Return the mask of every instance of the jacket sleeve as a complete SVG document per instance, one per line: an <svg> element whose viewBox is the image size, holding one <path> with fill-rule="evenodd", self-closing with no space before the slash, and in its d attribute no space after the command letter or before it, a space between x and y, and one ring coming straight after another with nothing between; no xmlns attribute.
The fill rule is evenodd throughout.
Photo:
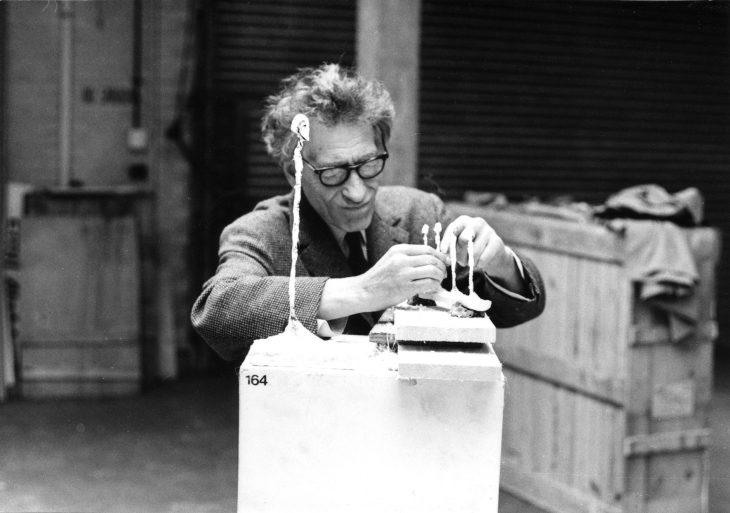
<svg viewBox="0 0 730 513"><path fill-rule="evenodd" d="M261 230L255 230L256 221L245 216L225 229L221 236L218 268L214 276L204 284L202 292L193 305L191 320L194 327L203 339L223 358L230 361L242 361L254 340L268 337L282 332L286 326L289 318L288 275L277 275L275 261L290 262L290 249L285 245L269 237ZM297 317L308 330L316 332L316 316L327 277L306 277L299 265L297 271L295 305Z"/></svg>
<svg viewBox="0 0 730 513"><path fill-rule="evenodd" d="M492 302L492 306L488 313L491 320L497 328L506 328L515 326L536 318L543 312L545 305L545 291L543 281L538 269L530 259L517 254L522 263L524 271L524 279L527 286L528 294L524 297L514 294L507 294L503 288L497 286L484 272L475 277L475 287L481 297L489 298Z"/></svg>

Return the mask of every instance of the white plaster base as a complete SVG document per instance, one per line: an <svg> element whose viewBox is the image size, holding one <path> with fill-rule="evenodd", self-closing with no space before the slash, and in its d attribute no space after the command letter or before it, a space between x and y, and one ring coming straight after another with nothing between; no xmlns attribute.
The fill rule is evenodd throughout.
<svg viewBox="0 0 730 513"><path fill-rule="evenodd" d="M394 513L497 512L504 388L501 371L490 381L399 378L397 354L379 351L364 337L347 337L320 345L300 344L268 345L266 340L255 342L240 372L239 512L254 513ZM248 384L254 374L260 381L266 375L266 384Z"/></svg>

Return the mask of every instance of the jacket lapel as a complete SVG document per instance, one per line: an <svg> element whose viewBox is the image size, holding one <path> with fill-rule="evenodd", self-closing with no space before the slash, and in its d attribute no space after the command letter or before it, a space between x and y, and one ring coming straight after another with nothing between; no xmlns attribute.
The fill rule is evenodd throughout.
<svg viewBox="0 0 730 513"><path fill-rule="evenodd" d="M341 278L351 276L351 272L346 260L329 227L314 210L303 195L302 197L300 212L299 256L304 267L310 276L329 276L335 278Z"/></svg>
<svg viewBox="0 0 730 513"><path fill-rule="evenodd" d="M371 224L366 231L368 258L370 266L382 258L389 248L397 244L407 243L409 235L407 231L399 226L401 219L393 215L388 206L378 202ZM382 310L378 312L366 313L362 315L367 319L371 326L377 322L382 314Z"/></svg>
<svg viewBox="0 0 730 513"><path fill-rule="evenodd" d="M401 219L393 215L389 208L385 205L379 203L374 214L371 224L366 231L368 255L368 260L371 265L378 261L387 251L391 247L396 244L407 243L409 235L407 231L399 226Z"/></svg>

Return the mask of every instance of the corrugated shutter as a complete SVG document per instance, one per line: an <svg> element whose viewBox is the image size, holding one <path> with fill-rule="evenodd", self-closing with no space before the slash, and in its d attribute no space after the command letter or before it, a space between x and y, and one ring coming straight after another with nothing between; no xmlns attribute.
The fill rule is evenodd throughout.
<svg viewBox="0 0 730 513"><path fill-rule="evenodd" d="M277 90L279 81L301 67L317 65L325 61L353 64L355 49L355 3L330 0L278 0L274 2L259 0L246 2L228 1L214 1L212 60L213 90L218 100L237 109L234 130L239 139L235 141L237 160L235 165L243 180L239 185L244 189L243 193L251 201L283 192L287 187L282 175L272 164L260 140L259 126L265 97Z"/></svg>
<svg viewBox="0 0 730 513"><path fill-rule="evenodd" d="M249 210L260 200L290 190L282 174L266 153L260 135L260 122L266 97L277 91L280 80L302 67L319 65L323 62L339 62L348 66L353 64L355 55L356 3L333 0L253 0L247 1L215 0L208 3L205 41L206 67L206 117L204 133L205 156L199 170L199 191L194 191L202 196L199 230L205 240L206 252L204 267L210 270L215 267L218 236L223 226Z"/></svg>
<svg viewBox="0 0 730 513"><path fill-rule="evenodd" d="M706 196L706 222L724 230L724 247L730 247L730 63L728 32L728 5L702 2L480 2L423 0L421 81L420 184L428 188L431 177L449 198L459 198L465 190L502 191L513 197L564 195L599 204L611 193L634 184L658 183L672 192L694 185ZM719 319L730 318L730 282L730 270L725 265L720 271ZM724 322L720 332L730 335L730 323Z"/></svg>

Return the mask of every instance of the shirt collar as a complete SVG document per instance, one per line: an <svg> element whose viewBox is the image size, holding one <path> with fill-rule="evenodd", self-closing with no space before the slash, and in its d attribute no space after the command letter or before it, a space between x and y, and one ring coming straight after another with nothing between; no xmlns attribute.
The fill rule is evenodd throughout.
<svg viewBox="0 0 730 513"><path fill-rule="evenodd" d="M328 224L328 228L329 227L338 245L345 255L345 256L349 256L349 249L344 239L347 232L335 226ZM360 233L362 238L363 248L364 250L367 246L367 239L365 230L361 230Z"/></svg>

